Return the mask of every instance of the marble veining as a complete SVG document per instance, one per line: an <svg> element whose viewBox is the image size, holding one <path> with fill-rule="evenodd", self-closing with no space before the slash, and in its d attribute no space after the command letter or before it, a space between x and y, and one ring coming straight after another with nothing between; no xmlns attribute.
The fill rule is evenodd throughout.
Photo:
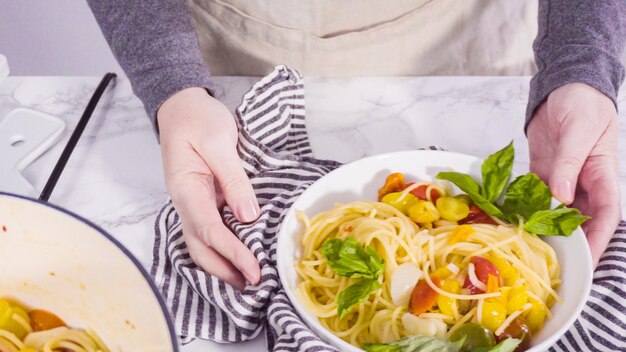
<svg viewBox="0 0 626 352"><path fill-rule="evenodd" d="M523 127L528 85L528 77L448 77L380 78L305 79L307 124L314 153L318 157L348 162L365 156L432 145L440 146L452 151L472 154L484 157L513 140L517 151L514 169L525 173L528 169L528 149ZM121 76L101 102L74 153L50 201L88 218L108 231L130 249L148 269L151 262L153 227L156 214L167 198L161 170L160 150L150 122L140 102L134 95L127 79ZM98 82L99 77L10 77L0 87L0 121L12 108L25 107L58 116L66 122L67 128L60 142L24 170L24 176L40 191L53 166ZM217 95L232 111L240 102L243 95L258 78L252 77L216 77ZM182 348L185 352L208 351L265 350L263 337L231 347L198 340ZM617 100L621 108L620 141L620 180L622 199L626 199L626 94L624 89ZM621 213L626 217L626 200Z"/></svg>

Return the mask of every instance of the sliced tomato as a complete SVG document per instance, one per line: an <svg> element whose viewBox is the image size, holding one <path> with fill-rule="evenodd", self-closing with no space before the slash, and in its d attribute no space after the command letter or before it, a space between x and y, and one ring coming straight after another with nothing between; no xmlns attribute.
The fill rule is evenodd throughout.
<svg viewBox="0 0 626 352"><path fill-rule="evenodd" d="M492 262L487 259L479 256L475 256L470 259L470 262L474 264L477 278L482 282L486 284L488 283L488 275L490 274L494 276L499 280L500 276L499 272L496 266Z"/></svg>
<svg viewBox="0 0 626 352"><path fill-rule="evenodd" d="M477 206L473 203L470 207L470 211L468 216L457 223L461 224L466 224L479 223L497 225L497 223L487 214Z"/></svg>
<svg viewBox="0 0 626 352"><path fill-rule="evenodd" d="M393 173L388 175L386 179L385 183L378 191L378 199L380 202L385 195L389 193L402 191L405 187L404 180L404 175L401 173Z"/></svg>
<svg viewBox="0 0 626 352"><path fill-rule="evenodd" d="M514 319L504 330L500 335L496 336L497 343L509 338L513 338L521 340L521 342L513 352L519 352L527 350L530 346L530 341L532 337L529 327L526 323L525 319L520 316Z"/></svg>
<svg viewBox="0 0 626 352"><path fill-rule="evenodd" d="M432 289L428 283L424 280L420 280L416 285L412 292L409 304L409 311L413 314L417 316L429 310L434 306L439 295L436 291ZM430 279L437 287L441 287L441 282L439 278L431 275Z"/></svg>
<svg viewBox="0 0 626 352"><path fill-rule="evenodd" d="M474 264L475 272L477 279L487 285L489 280L489 274L496 278L496 282L499 282L500 278L499 272L495 265L489 260L479 256L475 256L470 259L470 263ZM472 294L485 293L482 290L474 286L469 278L469 274L464 281L464 288L468 288Z"/></svg>
<svg viewBox="0 0 626 352"><path fill-rule="evenodd" d="M463 287L470 290L470 294L472 294L472 295L484 293L485 292L473 285L468 275L465 279Z"/></svg>
<svg viewBox="0 0 626 352"><path fill-rule="evenodd" d="M410 191L412 192L409 192L422 200L428 200L426 193L427 188L428 190L428 185L421 185L416 188ZM441 195L436 189L431 188L430 195L431 199L430 199L434 204ZM407 187L413 183L405 185L407 186Z"/></svg>

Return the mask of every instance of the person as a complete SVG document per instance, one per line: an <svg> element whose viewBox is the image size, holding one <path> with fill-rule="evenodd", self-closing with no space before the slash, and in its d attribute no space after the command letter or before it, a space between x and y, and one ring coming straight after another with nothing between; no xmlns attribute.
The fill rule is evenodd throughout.
<svg viewBox="0 0 626 352"><path fill-rule="evenodd" d="M533 47L537 70L531 81L526 120L532 170L548 183L555 197L564 204L571 204L592 217L585 227L594 262L598 262L621 217L617 168L618 119L615 99L625 74L619 60L626 38L626 2L622 0L541 0L537 2L425 0L390 2L378 0L311 1L183 0L151 1L89 0L90 6L111 48L159 133L166 185L183 224L183 234L193 261L207 272L241 289L260 280L260 268L254 256L224 225L220 216L221 205L227 203L241 222L253 222L259 215L259 206L236 152L237 128L229 110L212 95L214 91L208 68L215 74L265 75L274 64L284 63L308 75L344 76L349 75L530 75L533 70Z"/></svg>

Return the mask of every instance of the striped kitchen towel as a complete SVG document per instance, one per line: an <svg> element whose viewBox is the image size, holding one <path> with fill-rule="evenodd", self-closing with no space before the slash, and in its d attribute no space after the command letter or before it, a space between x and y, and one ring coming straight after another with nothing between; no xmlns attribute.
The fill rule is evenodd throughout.
<svg viewBox="0 0 626 352"><path fill-rule="evenodd" d="M265 328L268 351L336 351L312 332L297 315L280 283L276 267L276 235L287 209L305 189L322 176L340 165L338 162L314 159L305 129L304 89L302 80L298 73L284 66L278 66L272 73L256 83L244 97L235 114L240 131L238 151L255 190L261 207L261 215L254 224L243 224L237 221L230 209L224 209L224 222L253 251L260 263L262 278L259 285L240 292L216 278L206 274L192 262L182 237L180 220L171 203L166 204L157 218L152 273L175 319L175 328L184 343L197 338L229 343L248 340L257 336ZM626 223L621 223L595 274L592 294L581 316L567 333L551 350L556 351L626 351Z"/></svg>

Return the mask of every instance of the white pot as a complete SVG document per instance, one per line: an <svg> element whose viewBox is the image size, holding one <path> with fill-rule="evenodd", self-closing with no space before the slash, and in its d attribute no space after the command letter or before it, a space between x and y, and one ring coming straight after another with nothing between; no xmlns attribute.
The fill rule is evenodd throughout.
<svg viewBox="0 0 626 352"><path fill-rule="evenodd" d="M0 297L8 297L23 303L28 307L46 309L56 314L72 327L89 328L95 331L112 351L178 351L177 341L168 311L154 283L138 261L114 238L88 221L61 208L24 197L0 193Z"/></svg>

